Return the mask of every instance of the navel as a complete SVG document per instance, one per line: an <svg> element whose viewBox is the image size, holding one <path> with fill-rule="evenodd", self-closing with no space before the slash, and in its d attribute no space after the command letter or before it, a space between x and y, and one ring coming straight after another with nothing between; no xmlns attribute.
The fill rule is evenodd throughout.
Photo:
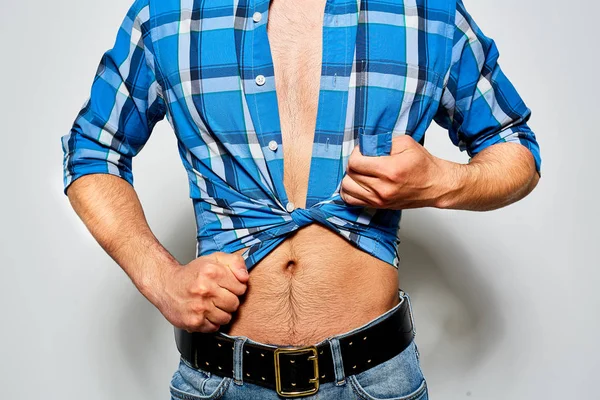
<svg viewBox="0 0 600 400"><path fill-rule="evenodd" d="M286 263L284 269L285 272L290 273L294 273L297 269L298 266L296 261L292 259L289 259Z"/></svg>

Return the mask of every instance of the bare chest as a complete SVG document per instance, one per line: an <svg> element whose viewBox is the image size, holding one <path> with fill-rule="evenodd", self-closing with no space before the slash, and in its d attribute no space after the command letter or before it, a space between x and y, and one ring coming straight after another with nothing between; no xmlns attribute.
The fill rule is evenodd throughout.
<svg viewBox="0 0 600 400"><path fill-rule="evenodd" d="M295 0L285 2L274 0L270 5L267 29L274 67L274 71L283 146L284 168L284 185L289 199L298 207L305 206L316 119L320 85L322 50L322 29L325 0L302 2Z"/></svg>

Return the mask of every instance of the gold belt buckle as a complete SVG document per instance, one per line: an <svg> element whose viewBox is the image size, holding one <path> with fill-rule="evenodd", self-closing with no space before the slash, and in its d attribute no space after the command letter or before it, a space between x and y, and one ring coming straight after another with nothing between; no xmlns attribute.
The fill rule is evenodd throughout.
<svg viewBox="0 0 600 400"><path fill-rule="evenodd" d="M276 390L278 394L284 397L295 397L313 394L317 392L319 387L319 376L318 365L317 350L316 346L305 346L307 347L293 348L278 348L274 350L275 370ZM280 366L281 365L279 357L280 353L293 354L303 353L305 352L309 352L313 354L308 357L308 360L313 360L314 377L308 381L314 385L314 387L307 390L299 391L283 391L281 387Z"/></svg>

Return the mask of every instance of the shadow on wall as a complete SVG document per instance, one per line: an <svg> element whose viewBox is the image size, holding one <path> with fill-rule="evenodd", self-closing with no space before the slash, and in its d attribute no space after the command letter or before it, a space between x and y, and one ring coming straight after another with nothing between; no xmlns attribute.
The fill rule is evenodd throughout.
<svg viewBox="0 0 600 400"><path fill-rule="evenodd" d="M400 256L399 275L400 287L410 295L413 307L416 331L416 342L419 347L424 374L438 385L457 379L464 379L464 374L480 366L490 350L495 348L504 335L505 322L500 311L501 303L481 275L486 269L470 261L469 254L461 249L461 244L452 238L455 233L445 229L443 221L435 211L420 210L418 218L414 218L412 213L404 212L401 223L399 252Z"/></svg>

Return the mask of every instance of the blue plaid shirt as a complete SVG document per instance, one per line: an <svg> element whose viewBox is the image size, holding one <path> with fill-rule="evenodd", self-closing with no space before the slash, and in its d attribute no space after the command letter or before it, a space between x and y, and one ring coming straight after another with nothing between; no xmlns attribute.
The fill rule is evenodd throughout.
<svg viewBox="0 0 600 400"><path fill-rule="evenodd" d="M306 208L295 208L288 200L283 183L283 150L272 59L267 34L269 0L135 0L122 22L113 47L103 53L88 98L78 114L69 133L60 138L64 154L64 192L75 179L87 174L106 173L121 177L133 185L132 159L143 147L157 122L166 116L177 138L179 153L189 179L189 195L192 200L197 222L197 257L217 251L231 252L246 248L243 256L249 269L295 230L314 222L322 224L370 254L398 268L398 233L401 211L346 205L338 193L349 155L357 144L363 155L378 156L390 153L392 137L408 134L421 143L432 120L447 130L453 143L472 157L494 143L513 142L526 146L534 156L539 173L541 160L538 143L527 123L531 113L498 64L498 50L493 40L484 34L459 0L327 0L323 23L323 54L317 117L310 170Z"/></svg>

